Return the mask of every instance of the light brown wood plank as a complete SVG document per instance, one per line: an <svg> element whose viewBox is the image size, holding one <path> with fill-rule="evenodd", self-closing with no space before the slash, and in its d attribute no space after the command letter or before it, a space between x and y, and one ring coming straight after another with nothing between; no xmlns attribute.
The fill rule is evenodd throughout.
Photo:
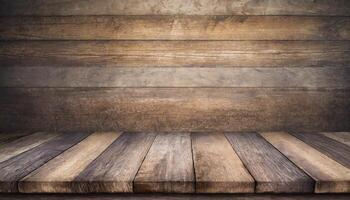
<svg viewBox="0 0 350 200"><path fill-rule="evenodd" d="M350 169L350 147L344 144L327 137L323 135L320 135L316 133L312 133L294 132L295 133L291 133L291 134L319 151L334 160L341 164Z"/></svg>
<svg viewBox="0 0 350 200"><path fill-rule="evenodd" d="M116 40L350 40L350 17L320 17L288 16L68 16L66 17L4 17L0 18L0 39L3 40Z"/></svg>
<svg viewBox="0 0 350 200"><path fill-rule="evenodd" d="M67 193L72 192L71 184L74 179L113 142L121 135L117 132L98 132L93 134L92 134L76 145L48 162L25 177L20 181L18 187L20 192L29 193Z"/></svg>
<svg viewBox="0 0 350 200"><path fill-rule="evenodd" d="M27 175L47 162L60 154L88 136L90 134L78 132L80 133L70 133L60 134L59 136L52 138L46 142L30 150L9 159L5 161L0 163L0 192L18 192L18 181Z"/></svg>
<svg viewBox="0 0 350 200"><path fill-rule="evenodd" d="M284 132L264 132L266 133L261 133L263 137L273 145L293 162L300 168L310 175L316 182L315 191L317 193L333 193L350 192L350 169L347 168L303 142L295 137Z"/></svg>
<svg viewBox="0 0 350 200"><path fill-rule="evenodd" d="M126 192L128 193L133 192L133 181L137 172L149 149L156 135L152 133L124 133L114 142L96 159L91 163L76 177L72 183L72 191L80 193L101 192Z"/></svg>
<svg viewBox="0 0 350 200"><path fill-rule="evenodd" d="M260 193L268 192L275 193L312 193L314 190L314 180L307 175L290 161L257 133L226 133L225 135L237 154L240 158L255 180L256 184L255 192Z"/></svg>
<svg viewBox="0 0 350 200"><path fill-rule="evenodd" d="M255 184L253 179L250 175L226 138L223 134L207 133L195 133L191 134L196 181L196 193L253 193Z"/></svg>
<svg viewBox="0 0 350 200"><path fill-rule="evenodd" d="M164 132L177 131L181 132L196 131L225 131L230 130L238 132L246 132L260 130L268 131L277 130L318 131L334 130L350 130L350 90L330 90L326 89L318 90L289 89L253 88L120 88L63 88L59 89L49 88L30 88L26 89L12 88L2 88L0 98L0 130L4 132L13 130L20 131L54 130L65 131L110 131L114 130L135 131L149 131Z"/></svg>
<svg viewBox="0 0 350 200"><path fill-rule="evenodd" d="M57 134L59 133L43 132L38 132L18 139L12 142L0 145L0 163L20 154L40 145L40 144L44 143L53 138L59 135Z"/></svg>
<svg viewBox="0 0 350 200"><path fill-rule="evenodd" d="M320 133L322 134L337 141L347 145L350 146L350 132L322 132L324 133Z"/></svg>
<svg viewBox="0 0 350 200"><path fill-rule="evenodd" d="M0 67L0 72L1 76L0 83L0 87L275 87L322 88L350 88L350 67L317 67L295 68L253 68L249 67L243 68L161 68L157 67L143 68L85 67Z"/></svg>
<svg viewBox="0 0 350 200"><path fill-rule="evenodd" d="M191 145L191 138L189 133L173 133L158 134L139 170L134 181L134 192L150 192L173 193L195 193L195 181Z"/></svg>
<svg viewBox="0 0 350 200"><path fill-rule="evenodd" d="M242 0L238 1L234 0L217 0L213 2L212 0L122 0L101 0L97 1L75 0L67 0L63 1L57 0L1 0L0 16L31 15L44 15L48 16L55 15L142 15L349 15L350 11L350 5L348 0L326 0L318 1L300 0L296 2L292 0Z"/></svg>
<svg viewBox="0 0 350 200"><path fill-rule="evenodd" d="M0 57L1 67L8 67L17 66L21 67L48 66L62 67L66 66L83 67L95 67L99 66L110 67L312 67L348 67L350 64L350 41L0 41Z"/></svg>

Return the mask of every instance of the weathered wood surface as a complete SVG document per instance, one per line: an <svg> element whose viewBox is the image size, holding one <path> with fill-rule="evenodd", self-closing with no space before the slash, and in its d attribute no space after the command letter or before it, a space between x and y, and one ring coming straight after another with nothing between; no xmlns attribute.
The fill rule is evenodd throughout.
<svg viewBox="0 0 350 200"><path fill-rule="evenodd" d="M117 132L98 132L93 134L92 134L79 143L69 149L34 171L22 179L19 183L18 187L20 192L29 193L67 193L72 192L71 184L74 179L113 142L121 135Z"/></svg>
<svg viewBox="0 0 350 200"><path fill-rule="evenodd" d="M255 192L260 193L268 192L277 193L305 193L303 192L312 193L314 190L314 181L307 175L290 161L257 133L225 133L227 138L240 158L255 180L256 183Z"/></svg>
<svg viewBox="0 0 350 200"><path fill-rule="evenodd" d="M16 156L33 148L38 146L59 135L56 133L38 132L18 139L9 143L7 143L0 145L0 163L11 158Z"/></svg>
<svg viewBox="0 0 350 200"><path fill-rule="evenodd" d="M295 68L253 68L249 67L245 68L156 68L134 68L94 67L0 67L0 87L279 87L284 88L288 87L309 88L350 88L350 67L317 67Z"/></svg>
<svg viewBox="0 0 350 200"><path fill-rule="evenodd" d="M223 134L205 133L191 133L192 141L193 157L195 170L196 182L196 193L253 193L254 191L255 184L254 180L244 166L242 162L235 152L232 147Z"/></svg>
<svg viewBox="0 0 350 200"><path fill-rule="evenodd" d="M73 192L83 193L98 192L133 192L133 180L147 153L155 138L155 134L151 133L124 133L113 143L96 159L85 168L74 180L71 187Z"/></svg>
<svg viewBox="0 0 350 200"><path fill-rule="evenodd" d="M350 132L323 132L320 134L322 134L337 141L345 144L349 146L350 146Z"/></svg>
<svg viewBox="0 0 350 200"><path fill-rule="evenodd" d="M293 133L291 134L309 145L313 147L325 155L326 155L341 164L350 169L350 147L344 144L327 137L316 133L303 133L299 132L297 133Z"/></svg>
<svg viewBox="0 0 350 200"><path fill-rule="evenodd" d="M1 67L11 67L16 66L21 67L40 66L45 67L49 66L62 67L66 66L83 67L185 67L312 67L350 67L350 41L0 41L0 59Z"/></svg>
<svg viewBox="0 0 350 200"><path fill-rule="evenodd" d="M68 16L66 17L4 17L0 18L0 39L3 40L350 40L350 17L315 17L293 16Z"/></svg>
<svg viewBox="0 0 350 200"><path fill-rule="evenodd" d="M350 198L350 194L3 194L0 196L0 200L60 200L64 199L77 200L138 200L201 200L213 200L211 199L220 200L274 200L276 199L281 200L343 200L347 200Z"/></svg>
<svg viewBox="0 0 350 200"><path fill-rule="evenodd" d="M234 0L147 0L101 0L97 1L89 0L67 0L63 1L59 0L0 0L0 16L34 15L39 16L47 16L58 15L63 16L68 15L346 15L348 16L350 12L350 5L348 0L327 0L315 1L303 0L299 1L287 0L242 0L238 1Z"/></svg>
<svg viewBox="0 0 350 200"><path fill-rule="evenodd" d="M261 133L264 138L274 146L282 153L286 156L300 168L310 175L316 182L315 191L317 193L331 193L350 192L350 169L342 165L308 145L295 137L284 132L264 132L266 133Z"/></svg>
<svg viewBox="0 0 350 200"><path fill-rule="evenodd" d="M191 138L189 133L172 133L164 134L160 133L157 136L137 174L134 181L134 192L150 192L173 193L195 193L195 182L193 162L192 157Z"/></svg>
<svg viewBox="0 0 350 200"><path fill-rule="evenodd" d="M24 136L29 135L29 133L23 132L19 132L17 133L0 133L0 149L2 145L3 144L8 143L18 139Z"/></svg>
<svg viewBox="0 0 350 200"><path fill-rule="evenodd" d="M62 134L30 150L9 159L5 161L0 163L0 192L18 192L18 188L17 185L18 181L39 167L58 155L67 149L71 147L89 135L85 133L76 133L72 134L66 133L68 134Z"/></svg>
<svg viewBox="0 0 350 200"><path fill-rule="evenodd" d="M33 131L41 130L64 131L107 131L118 130L141 131L153 131L166 132L175 130L180 132L193 131L225 131L246 132L260 130L270 131L274 130L327 131L350 130L350 90L329 90L325 89L317 90L289 89L255 88L129 88L71 88L63 89L43 88L39 89L31 88L26 89L2 88L0 98L0 126L2 132L14 130Z"/></svg>

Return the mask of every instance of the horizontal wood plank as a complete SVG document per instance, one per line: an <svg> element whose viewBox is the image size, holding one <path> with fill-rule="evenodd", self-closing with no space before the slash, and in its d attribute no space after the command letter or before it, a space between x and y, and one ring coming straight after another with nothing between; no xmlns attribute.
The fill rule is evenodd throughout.
<svg viewBox="0 0 350 200"><path fill-rule="evenodd" d="M134 192L150 192L173 193L195 193L195 182L193 162L192 157L191 138L189 133L171 133L165 134L159 133L156 138L140 168L134 180Z"/></svg>
<svg viewBox="0 0 350 200"><path fill-rule="evenodd" d="M124 192L128 193L133 192L133 181L138 170L155 138L155 134L151 133L124 133L114 142L96 159L91 163L76 177L72 183L72 191L79 193L104 192Z"/></svg>
<svg viewBox="0 0 350 200"><path fill-rule="evenodd" d="M293 16L68 16L66 17L4 17L0 18L0 40L350 40L350 17L315 17Z"/></svg>
<svg viewBox="0 0 350 200"><path fill-rule="evenodd" d="M225 133L227 138L240 158L255 180L256 184L255 192L260 193L268 192L277 193L312 193L314 189L314 181L290 161L257 133Z"/></svg>
<svg viewBox="0 0 350 200"><path fill-rule="evenodd" d="M29 135L29 133L22 132L18 132L16 133L0 133L0 149L2 145L3 144L8 143L18 139L24 136Z"/></svg>
<svg viewBox="0 0 350 200"><path fill-rule="evenodd" d="M196 180L196 193L253 193L254 191L255 184L254 180L244 166L242 162L235 152L232 147L223 134L205 133L191 133L192 143L193 159L194 163Z"/></svg>
<svg viewBox="0 0 350 200"><path fill-rule="evenodd" d="M0 131L7 132L14 130L32 131L45 130L74 131L110 131L114 130L135 131L179 131L183 132L190 131L225 131L246 132L259 130L270 131L275 130L326 131L350 130L350 111L350 90L328 90L324 89L316 90L292 89L250 88L153 88L63 88L59 89L49 88L30 88L26 89L12 88L1 88L0 93Z"/></svg>
<svg viewBox="0 0 350 200"><path fill-rule="evenodd" d="M316 181L315 192L318 193L350 193L350 169L345 167L322 153L293 136L284 132L266 132L261 135L300 168L310 175Z"/></svg>
<svg viewBox="0 0 350 200"><path fill-rule="evenodd" d="M283 88L287 87L308 88L350 88L350 67L333 67L279 68L174 68L142 68L86 67L0 67L0 87L250 87L278 87Z"/></svg>
<svg viewBox="0 0 350 200"><path fill-rule="evenodd" d="M97 67L350 67L350 41L0 41L0 57L1 67L11 67L15 66L20 67Z"/></svg>
<svg viewBox="0 0 350 200"><path fill-rule="evenodd" d="M40 145L57 136L58 136L58 133L54 133L50 132L49 133L45 132L38 132L18 139L9 143L7 143L0 145L0 163L18 155L31 149Z"/></svg>
<svg viewBox="0 0 350 200"><path fill-rule="evenodd" d="M98 132L92 134L88 137L63 153L51 160L22 179L19 183L18 187L20 192L29 193L67 193L72 192L71 184L74 179L115 140L119 137L121 133L115 132Z"/></svg>
<svg viewBox="0 0 350 200"><path fill-rule="evenodd" d="M55 15L121 15L349 15L350 11L350 5L348 0L332 0L312 1L304 0L296 2L292 0L242 0L238 1L234 0L217 0L213 2L212 0L122 0L101 0L97 1L75 0L67 0L63 1L57 0L0 0L1 7L0 12L1 16L33 15L40 16L44 15L48 16Z"/></svg>
<svg viewBox="0 0 350 200"><path fill-rule="evenodd" d="M322 134L337 141L345 144L349 146L350 146L350 132L322 132L324 133L320 133Z"/></svg>
<svg viewBox="0 0 350 200"><path fill-rule="evenodd" d="M294 133L290 133L294 136L326 155L341 164L350 169L350 147L337 141L327 137L323 135L320 135L316 133L308 133L296 132Z"/></svg>
<svg viewBox="0 0 350 200"><path fill-rule="evenodd" d="M18 192L18 181L39 167L58 155L67 149L71 147L89 135L85 133L65 133L67 134L62 134L30 150L9 159L1 163L0 164L0 192Z"/></svg>

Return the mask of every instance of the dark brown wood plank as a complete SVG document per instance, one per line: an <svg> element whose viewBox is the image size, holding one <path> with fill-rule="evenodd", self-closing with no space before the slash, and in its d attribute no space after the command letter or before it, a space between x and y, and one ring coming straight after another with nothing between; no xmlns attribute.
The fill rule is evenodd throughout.
<svg viewBox="0 0 350 200"><path fill-rule="evenodd" d="M33 15L44 15L48 16L55 15L134 15L349 15L350 11L350 5L348 0L326 0L318 1L300 0L296 2L292 0L242 0L238 1L234 0L217 0L213 2L210 0L174 0L170 1L156 0L101 0L97 1L75 0L67 0L63 1L59 0L1 0L0 16Z"/></svg>
<svg viewBox="0 0 350 200"><path fill-rule="evenodd" d="M347 145L350 146L350 132L322 132L324 133L320 133L322 134L337 141Z"/></svg>
<svg viewBox="0 0 350 200"><path fill-rule="evenodd" d="M96 159L91 163L76 177L72 183L72 192L81 192L85 193L96 192L133 192L133 181L137 172L149 149L156 135L152 133L124 133L113 143Z"/></svg>
<svg viewBox="0 0 350 200"><path fill-rule="evenodd" d="M4 17L0 18L0 39L3 40L116 40L350 40L350 17L316 17L294 16L68 16L66 17Z"/></svg>
<svg viewBox="0 0 350 200"><path fill-rule="evenodd" d="M350 147L344 144L320 134L314 133L306 133L296 132L294 133L290 133L294 136L326 155L336 161L340 163L346 167L350 169Z"/></svg>
<svg viewBox="0 0 350 200"><path fill-rule="evenodd" d="M260 193L268 192L277 193L312 193L314 189L314 181L307 175L290 161L257 133L225 133L227 138L240 158L255 180L256 184L255 192Z"/></svg>
<svg viewBox="0 0 350 200"><path fill-rule="evenodd" d="M310 175L316 182L315 189L316 193L350 193L350 169L342 165L325 155L315 149L302 141L291 135L285 132L265 132L261 133L264 138L286 156L300 168Z"/></svg>
<svg viewBox="0 0 350 200"><path fill-rule="evenodd" d="M32 193L67 193L72 192L71 187L71 183L74 179L81 172L94 160L117 138L122 134L118 132L97 132L92 134L77 144L40 167L19 181L18 188L19 192Z"/></svg>
<svg viewBox="0 0 350 200"><path fill-rule="evenodd" d="M0 98L0 131L4 132L13 130L20 131L54 130L65 131L110 131L115 130L168 132L173 131L185 132L192 131L225 131L230 130L238 132L247 132L259 130L296 130L300 131L345 130L350 129L350 90L330 90L326 89L314 90L292 89L252 88L134 88L55 88L30 88L26 89L12 88L2 88Z"/></svg>
<svg viewBox="0 0 350 200"><path fill-rule="evenodd" d="M223 134L207 133L191 133L192 143L193 159L195 168L196 184L196 193L253 193L254 191L255 184L254 180L244 166L242 162L235 152L232 147Z"/></svg>
<svg viewBox="0 0 350 200"><path fill-rule="evenodd" d="M9 143L20 138L24 136L29 135L29 133L22 132L19 132L15 133L0 133L0 149L2 145L6 143Z"/></svg>
<svg viewBox="0 0 350 200"><path fill-rule="evenodd" d="M95 67L99 66L110 67L312 67L348 67L350 64L350 41L0 41L0 57L1 67L9 67L16 66L21 67L40 66L44 67L49 66L62 67L66 66L83 67Z"/></svg>
<svg viewBox="0 0 350 200"><path fill-rule="evenodd" d="M350 67L334 67L276 68L270 68L266 67L260 68L249 67L241 68L199 68L195 67L187 68L161 68L157 67L137 68L93 67L0 67L0 87L250 87L279 87L283 88L287 87L308 88L350 88Z"/></svg>
<svg viewBox="0 0 350 200"><path fill-rule="evenodd" d="M175 133L162 133L158 134L139 170L134 181L134 192L150 192L173 193L195 193L195 182L193 162L192 157L191 138L189 133Z"/></svg>
<svg viewBox="0 0 350 200"><path fill-rule="evenodd" d="M45 163L50 160L88 136L88 134L84 133L65 133L67 134L62 134L32 149L14 157L5 161L0 164L0 192L18 192L17 184L19 180L27 175Z"/></svg>

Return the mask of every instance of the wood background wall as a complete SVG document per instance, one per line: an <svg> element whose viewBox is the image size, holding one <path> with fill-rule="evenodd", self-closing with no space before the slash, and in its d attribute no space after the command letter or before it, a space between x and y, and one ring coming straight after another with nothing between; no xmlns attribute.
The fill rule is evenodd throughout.
<svg viewBox="0 0 350 200"><path fill-rule="evenodd" d="M0 131L22 130L27 131L49 130L66 131L120 130L137 131L268 131L285 130L314 131L350 131L350 1L344 0L109 0L0 0Z"/></svg>

